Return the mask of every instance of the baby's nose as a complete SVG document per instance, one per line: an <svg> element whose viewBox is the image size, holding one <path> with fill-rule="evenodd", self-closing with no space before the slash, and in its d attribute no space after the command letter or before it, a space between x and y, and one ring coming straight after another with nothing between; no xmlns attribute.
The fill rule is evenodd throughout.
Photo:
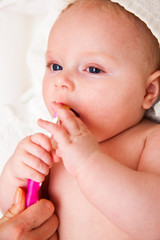
<svg viewBox="0 0 160 240"><path fill-rule="evenodd" d="M57 77L55 80L54 85L56 88L60 88L68 90L73 90L74 88L74 84L73 80L69 77L61 74L62 75L58 76Z"/></svg>

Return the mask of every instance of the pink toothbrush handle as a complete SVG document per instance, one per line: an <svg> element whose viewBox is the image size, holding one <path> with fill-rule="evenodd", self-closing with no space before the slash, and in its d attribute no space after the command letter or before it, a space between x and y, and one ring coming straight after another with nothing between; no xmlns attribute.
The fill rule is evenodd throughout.
<svg viewBox="0 0 160 240"><path fill-rule="evenodd" d="M33 181L30 179L28 179L28 185L26 199L26 208L27 208L38 201L39 199L39 191L41 184L38 182Z"/></svg>

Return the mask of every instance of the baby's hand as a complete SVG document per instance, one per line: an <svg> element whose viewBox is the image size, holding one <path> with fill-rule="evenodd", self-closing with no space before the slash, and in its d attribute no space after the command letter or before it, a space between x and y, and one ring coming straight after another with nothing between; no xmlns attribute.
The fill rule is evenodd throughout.
<svg viewBox="0 0 160 240"><path fill-rule="evenodd" d="M80 118L76 117L74 113L72 111L65 108L64 107L57 104L53 103L53 110L56 112L62 123L61 126L52 123L41 119L38 122L39 126L45 129L52 134L54 138L57 143L58 147L56 151L57 156L62 158L64 165L71 175L76 176L78 169L94 152L99 151L99 146L98 144L87 127L81 120Z"/></svg>
<svg viewBox="0 0 160 240"><path fill-rule="evenodd" d="M14 153L11 157L8 162L8 166L10 169L12 176L19 179L24 180L31 179L38 182L42 182L47 174L49 173L49 169L52 165L53 161L51 155L51 150L52 148L51 143L49 138L43 134L39 133L38 133L31 136L24 138L18 145Z"/></svg>

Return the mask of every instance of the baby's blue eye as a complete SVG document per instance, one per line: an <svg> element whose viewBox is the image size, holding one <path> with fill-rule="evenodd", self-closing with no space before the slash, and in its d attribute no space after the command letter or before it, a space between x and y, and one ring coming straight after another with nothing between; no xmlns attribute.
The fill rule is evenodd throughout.
<svg viewBox="0 0 160 240"><path fill-rule="evenodd" d="M54 71L59 71L63 70L63 67L57 64L51 64L51 70Z"/></svg>
<svg viewBox="0 0 160 240"><path fill-rule="evenodd" d="M99 69L100 68L92 67L88 67L87 70L89 72L95 74L101 73L103 71Z"/></svg>

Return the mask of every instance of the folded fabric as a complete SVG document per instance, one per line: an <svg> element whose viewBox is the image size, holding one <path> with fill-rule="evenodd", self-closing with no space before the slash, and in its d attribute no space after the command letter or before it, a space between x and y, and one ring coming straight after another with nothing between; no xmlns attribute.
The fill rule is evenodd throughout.
<svg viewBox="0 0 160 240"><path fill-rule="evenodd" d="M117 2L127 10L133 13L134 14L147 24L147 26L151 29L152 33L156 36L160 43L160 4L160 0L120 0L112 0L113 2Z"/></svg>

